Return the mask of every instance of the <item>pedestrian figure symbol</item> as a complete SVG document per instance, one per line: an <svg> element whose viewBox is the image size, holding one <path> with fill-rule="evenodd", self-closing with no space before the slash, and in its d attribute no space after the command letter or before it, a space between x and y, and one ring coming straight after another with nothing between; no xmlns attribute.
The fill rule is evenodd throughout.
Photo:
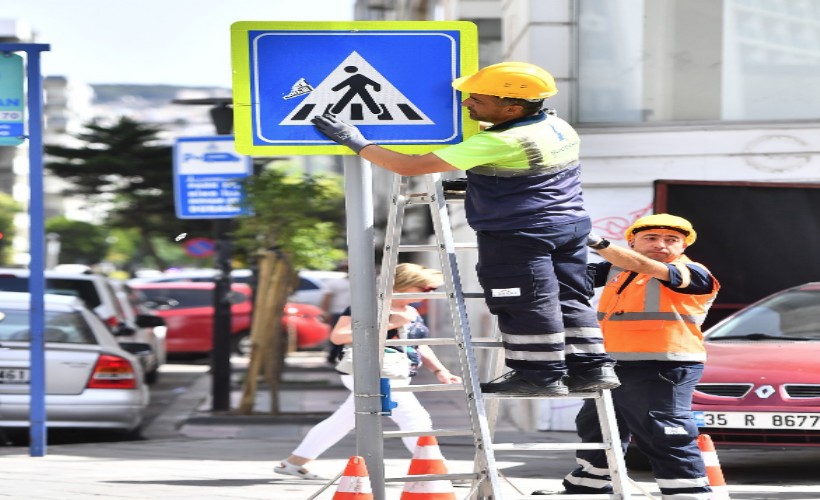
<svg viewBox="0 0 820 500"><path fill-rule="evenodd" d="M279 124L284 125L312 125L310 118L327 113L335 114L339 119L360 125L364 124L393 125L429 125L434 123L425 114L388 80L359 54L355 50L302 100L293 99L295 107Z"/></svg>
<svg viewBox="0 0 820 500"><path fill-rule="evenodd" d="M376 103L367 90L367 85L371 86L373 90L377 92L381 90L381 85L363 75L357 73L358 69L356 66L346 66L343 70L349 73L354 73L354 75L332 88L333 91L338 91L346 87L350 88L335 105L331 108L330 113L338 115L352 99L358 95L363 101L371 112L375 114L381 114L381 109Z"/></svg>

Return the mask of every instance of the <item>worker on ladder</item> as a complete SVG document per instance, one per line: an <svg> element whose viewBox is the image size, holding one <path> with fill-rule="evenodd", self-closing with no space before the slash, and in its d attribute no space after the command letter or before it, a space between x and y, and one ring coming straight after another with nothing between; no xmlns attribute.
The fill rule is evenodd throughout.
<svg viewBox="0 0 820 500"><path fill-rule="evenodd" d="M544 100L558 93L553 77L543 69L529 63L507 62L489 66L474 74L456 79L452 87L471 95L462 102L472 119L491 124L486 129L458 144L423 155L405 155L369 142L356 127L341 121L329 113L311 120L329 139L346 146L370 162L403 176L465 170L468 182L465 204L468 223L477 233L479 263L476 270L490 311L497 316L510 372L480 388L485 392L529 396L558 396L619 386L612 359L605 352L596 314L590 303L592 289L586 275L587 256L586 241L592 223L582 204L578 134L567 122L542 109Z"/></svg>
<svg viewBox="0 0 820 500"><path fill-rule="evenodd" d="M696 240L696 233L689 220L669 214L654 214L637 219L625 232L629 248L612 245L604 239L591 234L590 244L606 261L592 266L594 285L604 287L599 304L599 315L608 352L618 361L616 371L624 385L612 391L617 423L623 445L632 440L650 461L655 478L664 500L708 500L711 494L704 463L697 443L698 431L691 409L693 392L703 372L706 355L700 327L719 289L719 283L706 268L688 259L682 252ZM610 493L612 489L605 454L599 450L578 450L577 456L578 467L563 479L568 494ZM577 431L583 442L601 442L601 427L595 405L587 400L576 418ZM542 490L533 494L548 494Z"/></svg>

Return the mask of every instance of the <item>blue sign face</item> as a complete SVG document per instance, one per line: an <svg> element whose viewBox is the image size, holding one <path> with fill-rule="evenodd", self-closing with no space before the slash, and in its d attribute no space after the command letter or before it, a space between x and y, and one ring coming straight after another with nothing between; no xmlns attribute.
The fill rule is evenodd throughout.
<svg viewBox="0 0 820 500"><path fill-rule="evenodd" d="M24 140L24 111L25 107L24 88L24 72L22 56L15 54L0 54L0 145L12 146L21 144Z"/></svg>
<svg viewBox="0 0 820 500"><path fill-rule="evenodd" d="M215 136L213 137L194 137L177 139L174 150L174 192L177 217L183 219L205 219L230 218L250 213L244 202L245 195L241 182L252 173L251 158L237 154L234 150L233 136Z"/></svg>
<svg viewBox="0 0 820 500"><path fill-rule="evenodd" d="M311 118L328 113L356 126L371 141L386 146L429 146L425 149L404 152L427 152L438 147L461 142L465 138L460 94L450 84L464 71L463 37L472 40L471 33L465 36L464 26L444 23L452 29L429 29L433 22L397 23L402 30L372 29L377 23L371 22L353 29L339 30L247 29L241 42L246 45L234 51L234 59L247 57L248 78L235 77L235 96L237 148L244 153L262 153L265 147L290 147L293 153L326 154L330 151L311 151L310 147L337 146L317 131L311 122ZM247 87L250 110L246 109L240 95ZM422 24L428 29L417 29Z"/></svg>

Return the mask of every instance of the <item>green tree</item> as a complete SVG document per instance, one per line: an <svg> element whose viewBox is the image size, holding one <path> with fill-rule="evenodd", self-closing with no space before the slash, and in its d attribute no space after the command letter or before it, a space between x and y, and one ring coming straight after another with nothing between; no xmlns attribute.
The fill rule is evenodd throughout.
<svg viewBox="0 0 820 500"><path fill-rule="evenodd" d="M56 216L47 220L45 224L46 233L57 233L60 238L60 248L59 263L72 263L92 265L101 262L105 258L108 251L107 230L103 227L82 221L71 220L63 216Z"/></svg>
<svg viewBox="0 0 820 500"><path fill-rule="evenodd" d="M173 193L172 148L159 140L160 128L140 123L127 117L123 117L109 126L93 121L85 125L86 130L76 136L83 144L78 147L51 145L44 149L52 160L45 167L53 174L70 182L72 186L66 193L85 197L89 203L107 203L110 207L104 225L110 228L134 229L138 231L140 247L136 250L159 267L166 268L167 264L155 247L156 238L173 239L177 234L186 233L189 237L210 235L210 220L181 220L176 218Z"/></svg>
<svg viewBox="0 0 820 500"><path fill-rule="evenodd" d="M344 197L340 179L335 177L288 174L286 165L281 168L270 168L245 183L247 201L255 215L239 219L235 235L237 246L249 254L258 256L258 282L251 336L251 354L239 412L247 415L253 410L257 378L263 373L271 388L271 413L279 413L278 388L285 357L287 340L281 329L281 316L287 299L296 284L297 273L300 268L329 269L345 257L345 252L338 248L344 244L339 219L344 215Z"/></svg>
<svg viewBox="0 0 820 500"><path fill-rule="evenodd" d="M248 178L244 184L247 205L254 215L238 218L238 228L234 231L235 241L239 251L252 256L261 250L278 248L294 270L303 269L333 269L336 264L345 257L342 227L344 214L344 197L341 178L335 175L310 175L292 171L288 162L270 164L257 176Z"/></svg>
<svg viewBox="0 0 820 500"><path fill-rule="evenodd" d="M5 265L9 264L12 242L16 234L14 219L15 214L22 210L19 204L9 195L5 193L0 193L0 264Z"/></svg>

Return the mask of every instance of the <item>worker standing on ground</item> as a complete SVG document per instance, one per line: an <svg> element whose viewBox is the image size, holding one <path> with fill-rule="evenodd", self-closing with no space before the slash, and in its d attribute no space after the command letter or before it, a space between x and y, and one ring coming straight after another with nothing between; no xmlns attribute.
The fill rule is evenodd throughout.
<svg viewBox="0 0 820 500"><path fill-rule="evenodd" d="M623 385L612 392L620 436L625 448L631 439L648 458L663 498L667 500L709 500L711 491L697 441L698 431L691 409L693 392L702 375L706 353L700 328L719 289L719 284L706 268L683 255L684 250L696 241L696 233L688 220L668 214L655 214L638 219L625 233L630 249L610 245L606 240L591 234L589 245L608 261L590 266L595 286L604 286L598 313L608 353L617 360L616 372ZM579 450L576 454L579 467L565 477L563 484L568 494L612 492L605 453L599 450ZM577 431L583 442L601 442L603 438L594 401L586 400L576 419ZM533 494L548 494L542 490Z"/></svg>
<svg viewBox="0 0 820 500"><path fill-rule="evenodd" d="M578 135L568 123L542 109L544 100L558 93L552 75L539 67L528 63L508 62L487 67L472 75L454 80L453 87L471 95L462 102L472 118L492 125L463 142L423 155L405 155L378 146L365 139L358 129L330 115L318 116L311 120L325 136L348 147L372 163L404 176L465 170L468 182L465 204L468 222L477 233L479 261L476 269L490 311L497 316L505 351L505 361L511 371L493 382L481 384L484 392L542 396L565 395L570 391L586 391L616 387L619 383L613 368L614 361L604 351L600 329L589 299L593 295L586 276L587 252L585 244L592 223L582 204Z"/></svg>

